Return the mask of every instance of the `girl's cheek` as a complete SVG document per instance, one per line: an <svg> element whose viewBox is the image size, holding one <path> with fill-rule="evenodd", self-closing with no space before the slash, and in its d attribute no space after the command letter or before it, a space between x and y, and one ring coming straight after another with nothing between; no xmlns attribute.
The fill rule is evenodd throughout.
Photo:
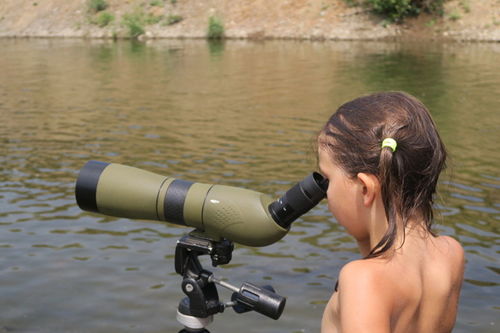
<svg viewBox="0 0 500 333"><path fill-rule="evenodd" d="M327 192L327 205L330 212L333 215L337 218L335 215L336 215L336 209L334 201L335 197L334 196L330 191L328 194Z"/></svg>
<svg viewBox="0 0 500 333"><path fill-rule="evenodd" d="M334 214L330 200L328 200L327 203L328 209L331 214L334 215Z"/></svg>
<svg viewBox="0 0 500 333"><path fill-rule="evenodd" d="M332 212L332 206L331 202L332 198L332 194L331 187L329 186L326 193L327 197L326 195L327 202L327 206L330 212Z"/></svg>

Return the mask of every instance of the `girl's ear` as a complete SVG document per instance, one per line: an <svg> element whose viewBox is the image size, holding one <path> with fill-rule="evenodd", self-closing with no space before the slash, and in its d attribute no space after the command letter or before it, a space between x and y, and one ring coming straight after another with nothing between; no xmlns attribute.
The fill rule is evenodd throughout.
<svg viewBox="0 0 500 333"><path fill-rule="evenodd" d="M378 179L375 175L366 173L358 173L357 178L362 188L362 194L363 204L368 207L372 204L377 196L380 192L380 183Z"/></svg>

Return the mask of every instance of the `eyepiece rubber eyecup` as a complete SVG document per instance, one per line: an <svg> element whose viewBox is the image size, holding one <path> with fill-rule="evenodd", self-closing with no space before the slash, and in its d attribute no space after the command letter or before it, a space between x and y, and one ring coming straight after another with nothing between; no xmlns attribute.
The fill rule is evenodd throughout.
<svg viewBox="0 0 500 333"><path fill-rule="evenodd" d="M320 201L326 197L326 190L328 186L328 180L324 178L321 174L314 172L288 190L282 197L269 205L268 209L275 222L287 230L291 223L317 205Z"/></svg>

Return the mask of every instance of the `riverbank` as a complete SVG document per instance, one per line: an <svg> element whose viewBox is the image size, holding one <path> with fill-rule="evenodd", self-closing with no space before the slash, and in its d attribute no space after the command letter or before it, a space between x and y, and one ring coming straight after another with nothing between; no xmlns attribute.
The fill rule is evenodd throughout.
<svg viewBox="0 0 500 333"><path fill-rule="evenodd" d="M301 0L273 2L262 0L213 0L209 1L189 0L127 0L107 0L108 7L98 12L89 11L88 0L2 0L0 4L0 37L68 37L91 38L128 38L131 34L131 22L125 18L139 18L140 38L205 38L207 34L209 17L215 17L222 21L226 38L271 39L349 40L416 39L500 42L500 0L454 0L445 2L444 15L439 17L426 14L406 20L403 24L392 24L373 14L364 7L348 5L353 1L339 0Z"/></svg>

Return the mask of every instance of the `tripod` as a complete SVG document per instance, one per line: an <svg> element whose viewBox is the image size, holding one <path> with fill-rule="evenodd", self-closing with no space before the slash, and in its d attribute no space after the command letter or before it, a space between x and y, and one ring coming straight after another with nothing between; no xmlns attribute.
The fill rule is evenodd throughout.
<svg viewBox="0 0 500 333"><path fill-rule="evenodd" d="M182 290L187 296L180 301L177 313L177 321L185 327L178 333L210 333L205 327L213 321L213 314L221 313L228 307L232 307L238 314L254 310L271 318L278 319L283 311L287 299L277 294L271 286L260 287L247 282L243 283L239 288L219 279L215 278L211 271L204 270L197 257L201 255L210 255L213 267L229 263L232 258L232 253L234 246L232 242L226 239L218 240L206 238L196 230L178 240L175 253L175 271L182 276ZM224 303L219 300L216 284L233 291L230 302Z"/></svg>

